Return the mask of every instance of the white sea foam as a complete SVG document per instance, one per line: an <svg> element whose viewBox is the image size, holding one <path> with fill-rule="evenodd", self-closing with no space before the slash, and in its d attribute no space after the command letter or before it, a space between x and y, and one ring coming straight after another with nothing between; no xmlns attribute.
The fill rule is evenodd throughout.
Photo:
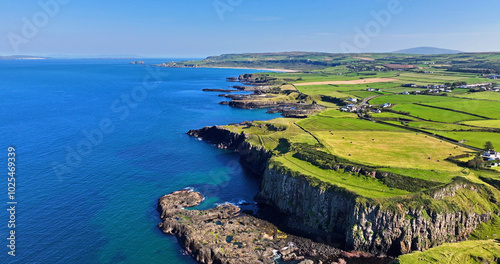
<svg viewBox="0 0 500 264"><path fill-rule="evenodd" d="M196 191L194 189L194 187L187 187L185 188L184 189L184 190L188 190L188 191L192 192Z"/></svg>
<svg viewBox="0 0 500 264"><path fill-rule="evenodd" d="M234 203L230 202L226 202L222 203L215 203L216 207L228 205L232 205L236 206Z"/></svg>

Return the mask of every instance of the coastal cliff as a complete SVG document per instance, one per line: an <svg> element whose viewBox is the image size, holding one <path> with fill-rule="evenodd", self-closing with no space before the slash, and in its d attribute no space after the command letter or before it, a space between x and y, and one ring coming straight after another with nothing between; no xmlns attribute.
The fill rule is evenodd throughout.
<svg viewBox="0 0 500 264"><path fill-rule="evenodd" d="M346 249L363 251L375 254L384 254L395 255L404 254L417 250L421 251L448 242L455 242L465 240L468 236L478 225L491 219L493 213L480 210L479 205L470 204L466 205L458 203L466 196L475 198L481 204L497 203L489 200L488 189L481 185L472 183L460 178L443 187L436 187L426 192L408 197L387 198L382 201L376 201L364 198L338 187L322 183L318 184L309 177L291 172L286 169L275 166L266 170L263 177L262 188L258 195L258 199L267 203L282 212L298 217L303 224L309 227L314 228L320 233L327 233L344 236ZM470 205L477 210L464 210Z"/></svg>
<svg viewBox="0 0 500 264"><path fill-rule="evenodd" d="M240 153L242 164L263 176L261 189L256 199L260 202L270 205L280 212L289 215L294 229L316 233L318 237L325 236L341 239L346 249L373 253L379 255L398 255L417 250L424 250L448 242L465 241L471 232L480 224L491 219L493 213L498 212L498 195L482 184L471 182L464 178L456 177L451 183L430 188L424 191L409 195L374 199L362 197L345 189L325 183L314 178L293 171L272 160L272 153L259 146L253 146L245 140L247 135L234 133L222 127L214 126L188 132L189 135L202 138L220 148L231 149Z"/></svg>
<svg viewBox="0 0 500 264"><path fill-rule="evenodd" d="M255 146L244 140L248 137L243 133L239 134L230 131L219 126L214 126L210 127L206 127L196 130L190 130L187 134L194 137L203 139L203 140L216 145L219 149L228 149L240 153L240 163L247 168L256 174L261 175L263 174L267 166L267 161L271 158L272 154L261 146Z"/></svg>

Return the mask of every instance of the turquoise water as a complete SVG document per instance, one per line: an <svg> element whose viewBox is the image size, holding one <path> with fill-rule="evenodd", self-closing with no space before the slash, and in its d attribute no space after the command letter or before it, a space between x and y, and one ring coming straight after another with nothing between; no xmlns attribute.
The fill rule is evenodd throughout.
<svg viewBox="0 0 500 264"><path fill-rule="evenodd" d="M175 69L130 65L128 60L18 60L14 61L0 61L0 154L5 160L1 162L7 171L7 147L16 147L16 257L7 255L7 188L6 179L1 193L3 208L0 220L0 231L3 236L0 255L0 263L195 263L190 257L184 255L175 238L161 233L157 227L159 217L155 204L160 196L190 186L208 197L201 207L210 207L217 203L228 201L252 200L258 189L255 179L240 168L237 154L220 150L186 135L187 130L209 125L274 118L278 115L265 114L265 110L242 110L216 104L223 99L215 93L202 92L202 88L224 88L232 84L225 81L225 77L236 76L250 71L229 69ZM164 60L145 60L147 64L168 61Z"/></svg>

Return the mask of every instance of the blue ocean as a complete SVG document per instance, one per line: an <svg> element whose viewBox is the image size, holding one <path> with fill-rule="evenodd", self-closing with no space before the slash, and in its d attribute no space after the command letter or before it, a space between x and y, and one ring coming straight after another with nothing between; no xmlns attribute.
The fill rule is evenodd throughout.
<svg viewBox="0 0 500 264"><path fill-rule="evenodd" d="M275 118L277 114L267 114L265 110L240 110L217 104L223 99L212 92L202 92L203 88L226 88L230 85L225 78L253 71L237 69L195 69L163 68L129 64L130 60L79 59L73 60L0 60L0 155L5 176L0 191L3 205L0 220L1 243L0 248L0 263L195 263L190 256L185 255L174 237L161 233L157 226L160 221L156 206L158 197L189 186L203 193L207 198L200 207L205 209L224 202L251 201L259 188L255 177L241 169L237 154L219 149L186 135L186 131L212 125L221 125L249 120L263 120ZM7 156L9 147L15 147L15 200L15 256L8 255L10 213L8 209ZM146 64L163 63L170 59L145 59Z"/></svg>

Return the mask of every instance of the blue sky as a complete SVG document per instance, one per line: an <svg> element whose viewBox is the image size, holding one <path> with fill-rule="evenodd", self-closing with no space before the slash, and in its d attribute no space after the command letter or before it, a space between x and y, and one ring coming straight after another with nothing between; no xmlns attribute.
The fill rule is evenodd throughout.
<svg viewBox="0 0 500 264"><path fill-rule="evenodd" d="M0 6L0 55L18 54L87 56L102 55L133 55L153 57L203 57L225 53L284 51L314 51L337 52L349 51L370 52L385 52L420 46L430 46L468 51L500 51L500 2L496 0L470 1L460 0L355 0L351 1L243 0L181 0L177 1L155 0L144 1L126 0L87 1L67 0L2 0ZM376 20L374 13L387 15ZM45 3L49 8L44 8L40 3Z"/></svg>

